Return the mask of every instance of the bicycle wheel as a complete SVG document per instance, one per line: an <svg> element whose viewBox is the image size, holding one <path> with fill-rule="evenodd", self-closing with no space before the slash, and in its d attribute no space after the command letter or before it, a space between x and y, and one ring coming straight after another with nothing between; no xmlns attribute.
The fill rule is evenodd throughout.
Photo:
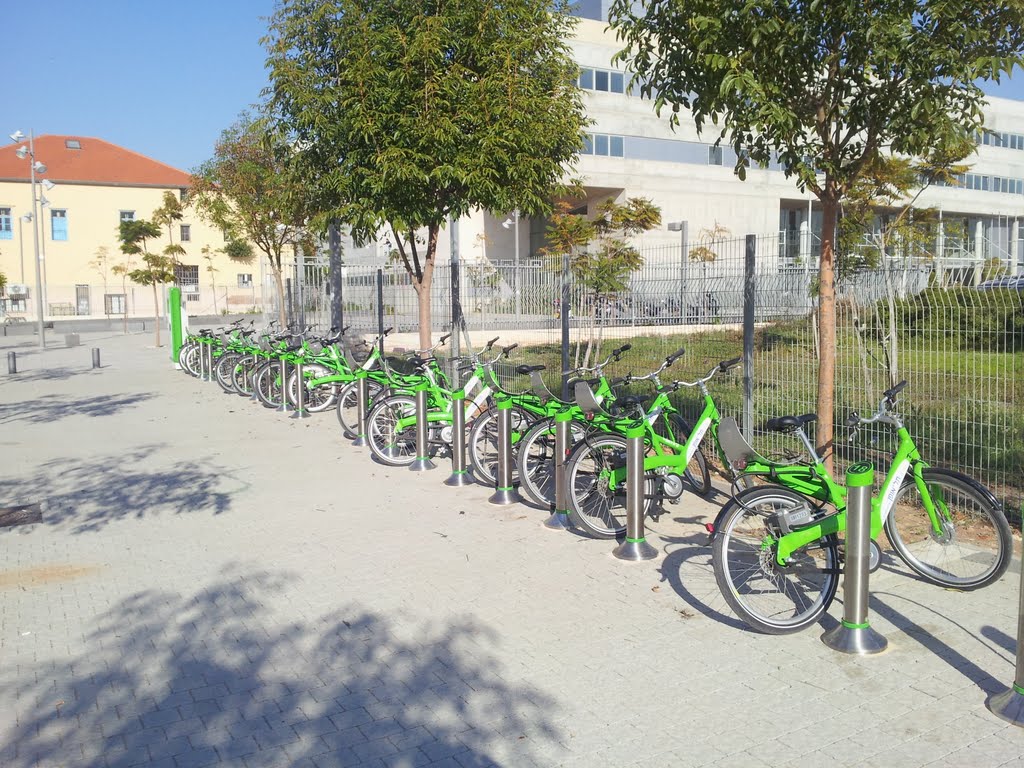
<svg viewBox="0 0 1024 768"><path fill-rule="evenodd" d="M311 413L323 412L334 406L338 390L338 385L332 383L313 388L306 386L304 393L304 407ZM331 371L321 364L314 364L303 365L303 377L307 380L331 375ZM293 402L298 402L297 368L289 375L288 384L289 399Z"/></svg>
<svg viewBox="0 0 1024 768"><path fill-rule="evenodd" d="M470 463L477 481L486 485L494 485L497 479L498 463L498 409L492 406L475 419L470 427L467 447ZM519 407L512 407L510 411L512 432L513 468L511 481L518 484L519 479L516 459L518 451L518 443L536 417Z"/></svg>
<svg viewBox="0 0 1024 768"><path fill-rule="evenodd" d="M182 346L179 351L178 362L182 369L191 376L196 377L200 376L200 345L196 343L189 343Z"/></svg>
<svg viewBox="0 0 1024 768"><path fill-rule="evenodd" d="M235 366L232 373L232 381L235 389L240 395L247 396L251 396L253 389L253 374L256 369L258 362L257 358L251 355L245 355Z"/></svg>
<svg viewBox="0 0 1024 768"><path fill-rule="evenodd" d="M927 581L941 586L965 590L971 590L986 586L999 579L1008 567L1012 552L1012 537L1008 522L990 494L968 477L942 469L924 469L923 474L927 493L935 507L941 529L936 533L924 505L921 493L912 478L902 484L884 526L886 535L893 548L909 567Z"/></svg>
<svg viewBox="0 0 1024 768"><path fill-rule="evenodd" d="M358 382L352 381L341 387L336 403L336 414L344 435L348 439L353 440L358 437ZM367 378L367 413L384 393L385 387L376 381Z"/></svg>
<svg viewBox="0 0 1024 768"><path fill-rule="evenodd" d="M397 424L398 420L415 416L416 410L415 398L403 395L398 395L381 400L371 409L367 419L367 440L371 453L375 459L389 466L409 466L416 458L416 429L415 425L399 430Z"/></svg>
<svg viewBox="0 0 1024 768"><path fill-rule="evenodd" d="M704 456L699 446L688 463L683 475L689 484L693 492L702 497L706 497L711 492L710 473ZM684 444L693 430L678 413L664 414L655 422L654 429L658 435L668 438L679 444Z"/></svg>
<svg viewBox="0 0 1024 768"><path fill-rule="evenodd" d="M794 553L786 567L777 565L775 543L780 533L778 516L809 503L805 498L788 489L769 486L742 492L728 502L716 522L713 544L713 564L716 580L724 598L739 618L754 629L767 634L787 634L799 631L816 622L827 609L835 595L839 580L840 568L837 536L826 536Z"/></svg>
<svg viewBox="0 0 1024 768"><path fill-rule="evenodd" d="M570 516L575 525L592 537L606 539L624 536L626 532L626 513L627 485L625 480L612 487L610 481L612 471L626 466L626 439L622 435L606 434L582 441L571 451L566 464L566 480L570 506ZM644 496L644 515L648 513L652 505L655 483L652 475L645 473Z"/></svg>
<svg viewBox="0 0 1024 768"><path fill-rule="evenodd" d="M550 508L555 502L554 452L556 444L556 427L553 419L542 419L531 426L519 442L516 459L518 475L520 482L519 490L524 492L529 499L543 508ZM570 447L585 436L585 428L574 422L570 422Z"/></svg>
<svg viewBox="0 0 1024 768"><path fill-rule="evenodd" d="M257 397L266 408L276 408L281 405L282 390L280 372L280 362L271 360L264 363L257 371L255 375L254 384Z"/></svg>
<svg viewBox="0 0 1024 768"><path fill-rule="evenodd" d="M217 360L214 368L216 380L223 390L228 393L236 393L233 381L233 373L235 365L239 362L242 356L237 353L229 353L222 354Z"/></svg>

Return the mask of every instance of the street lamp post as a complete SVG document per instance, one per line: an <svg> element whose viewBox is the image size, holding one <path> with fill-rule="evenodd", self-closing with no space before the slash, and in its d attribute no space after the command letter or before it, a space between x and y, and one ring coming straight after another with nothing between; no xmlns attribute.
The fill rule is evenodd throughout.
<svg viewBox="0 0 1024 768"><path fill-rule="evenodd" d="M34 147L34 133L30 133L28 145L22 145L14 152L19 159L28 159L30 167L30 180L32 200L32 218L35 261L36 293L37 317L39 344L40 348L45 348L45 337L43 307L43 300L39 232L38 228L39 224L37 211L36 174L46 173L46 166L35 158ZM21 142L26 138L22 132L17 131L9 136L14 142Z"/></svg>
<svg viewBox="0 0 1024 768"><path fill-rule="evenodd" d="M520 268L520 242L519 231L520 213L519 209L515 209L511 217L507 219L503 223L503 227L507 229L514 224L514 236L515 240L514 251L513 291L514 301L514 309L517 320L521 315Z"/></svg>
<svg viewBox="0 0 1024 768"><path fill-rule="evenodd" d="M687 314L688 264L688 221L681 221L679 222L670 222L667 226L670 231L679 231L681 240L680 267L680 291L679 295L680 309L680 322L684 322Z"/></svg>

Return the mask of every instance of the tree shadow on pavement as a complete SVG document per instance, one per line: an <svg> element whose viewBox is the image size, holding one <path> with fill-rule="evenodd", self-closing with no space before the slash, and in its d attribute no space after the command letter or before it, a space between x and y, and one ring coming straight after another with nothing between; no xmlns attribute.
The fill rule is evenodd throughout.
<svg viewBox="0 0 1024 768"><path fill-rule="evenodd" d="M133 394L107 394L88 397L74 397L66 395L45 395L21 402L0 404L0 423L26 422L31 423L47 423L73 416L101 417L115 415L151 399L155 396L146 392Z"/></svg>
<svg viewBox="0 0 1024 768"><path fill-rule="evenodd" d="M217 763L236 766L387 766L406 768L454 759L464 766L544 764L561 750L554 702L542 691L503 680L496 633L473 619L438 622L392 614L385 616L353 603L326 615L284 625L275 616L275 604L302 604L303 582L292 575L235 567L227 568L211 586L189 595L158 591L137 592L97 618L77 655L56 663L7 667L0 691L18 721L3 736L0 762L8 768L49 765L121 768L139 764L195 766Z"/></svg>
<svg viewBox="0 0 1024 768"><path fill-rule="evenodd" d="M161 446L144 446L130 452L116 453L84 460L55 459L38 466L34 475L10 484L9 488L29 489L37 496L27 501L44 501L43 524L70 528L76 533L97 532L116 520L160 515L208 512L218 516L231 508L232 480L227 470L208 461L180 460L168 467L166 460L155 457ZM155 469L146 469L146 462L153 456Z"/></svg>
<svg viewBox="0 0 1024 768"><path fill-rule="evenodd" d="M68 367L50 368L26 371L20 371L10 379L8 383L23 382L34 382L66 380L79 375L99 375L103 371L87 367Z"/></svg>

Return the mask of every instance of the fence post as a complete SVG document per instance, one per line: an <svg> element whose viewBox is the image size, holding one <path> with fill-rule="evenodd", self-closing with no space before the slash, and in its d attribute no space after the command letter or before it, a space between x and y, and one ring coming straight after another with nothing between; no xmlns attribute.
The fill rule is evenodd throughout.
<svg viewBox="0 0 1024 768"><path fill-rule="evenodd" d="M292 278L285 278L286 298L286 322L289 329L294 330L293 326L294 320L294 314L292 288Z"/></svg>
<svg viewBox="0 0 1024 768"><path fill-rule="evenodd" d="M847 496L847 521L843 577L843 619L840 625L822 635L821 640L832 649L846 653L864 655L882 652L887 646L886 638L870 627L868 619L869 579L870 560L871 498L874 479L873 465L869 462L860 462L849 467L846 476Z"/></svg>
<svg viewBox="0 0 1024 768"><path fill-rule="evenodd" d="M296 303L297 307L296 312L300 332L305 332L306 326L305 310L306 296L305 284L306 280L305 259L305 251L300 246L296 244L293 251L294 259L294 269L296 276Z"/></svg>
<svg viewBox="0 0 1024 768"><path fill-rule="evenodd" d="M570 300L570 274L569 263L570 255L566 252L562 257L561 294L559 313L561 321L561 359L562 381L562 401L568 401L570 397L568 382L569 378L569 322Z"/></svg>
<svg viewBox="0 0 1024 768"><path fill-rule="evenodd" d="M384 321L383 298L383 270L378 268L376 274L377 300L377 319L379 339L379 351L382 356L384 352ZM395 327L396 333L399 329Z"/></svg>
<svg viewBox="0 0 1024 768"><path fill-rule="evenodd" d="M416 458L410 466L410 471L420 472L435 469L436 465L431 460L429 456L429 428L427 398L427 383L417 385L415 394L416 398Z"/></svg>
<svg viewBox="0 0 1024 768"><path fill-rule="evenodd" d="M644 426L639 425L626 428L626 491L627 529L625 541L613 550L613 555L619 559L634 561L656 559L658 551L646 541L644 527L644 493L645 489L644 456Z"/></svg>
<svg viewBox="0 0 1024 768"><path fill-rule="evenodd" d="M458 487L469 485L473 482L467 471L466 464L465 404L465 391L460 389L452 394L453 423L452 432L452 473L444 482L445 486Z"/></svg>
<svg viewBox="0 0 1024 768"><path fill-rule="evenodd" d="M332 218L328 230L329 252L329 282L331 293L331 326L340 331L344 326L343 291L340 232L337 220Z"/></svg>
<svg viewBox="0 0 1024 768"><path fill-rule="evenodd" d="M497 440L497 465L495 493L488 500L491 504L502 505L508 505L521 501L518 493L513 484L512 477L512 448L511 409L513 404L511 399L507 397L501 397L497 403L497 417L498 421Z"/></svg>
<svg viewBox="0 0 1024 768"><path fill-rule="evenodd" d="M568 496L566 483L565 466L565 459L569 449L569 444L571 413L571 409L564 409L556 414L554 418L555 432L555 442L553 458L553 468L555 488L555 497L554 508L550 517L543 523L547 528L557 530L566 530L570 529Z"/></svg>
<svg viewBox="0 0 1024 768"><path fill-rule="evenodd" d="M748 233L745 242L743 309L743 433L748 442L753 439L753 383L754 359L755 303L756 297L755 274L756 236Z"/></svg>

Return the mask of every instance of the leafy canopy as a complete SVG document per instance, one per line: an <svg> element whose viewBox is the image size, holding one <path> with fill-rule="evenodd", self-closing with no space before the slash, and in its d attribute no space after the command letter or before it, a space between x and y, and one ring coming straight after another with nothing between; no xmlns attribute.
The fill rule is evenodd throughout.
<svg viewBox="0 0 1024 768"><path fill-rule="evenodd" d="M681 110L690 110L699 130L709 125L737 150L740 176L749 163L765 165L777 157L784 169L821 199L840 199L881 150L910 157L958 160L970 152L972 136L982 123L983 94L976 81L997 80L1021 63L1023 13L1020 0L979 0L969 3L946 0L636 0L614 0L610 23L627 47L617 55L634 70L660 113L667 106L675 123Z"/></svg>
<svg viewBox="0 0 1024 768"><path fill-rule="evenodd" d="M568 42L576 20L565 14L565 1L533 0L283 0L266 39L273 112L296 142L295 160L305 182L313 186L320 204L351 226L355 237L369 240L385 222L404 234L426 227L435 233L449 215L458 219L474 208L538 215L550 211L550 197L580 149L585 121Z"/></svg>

